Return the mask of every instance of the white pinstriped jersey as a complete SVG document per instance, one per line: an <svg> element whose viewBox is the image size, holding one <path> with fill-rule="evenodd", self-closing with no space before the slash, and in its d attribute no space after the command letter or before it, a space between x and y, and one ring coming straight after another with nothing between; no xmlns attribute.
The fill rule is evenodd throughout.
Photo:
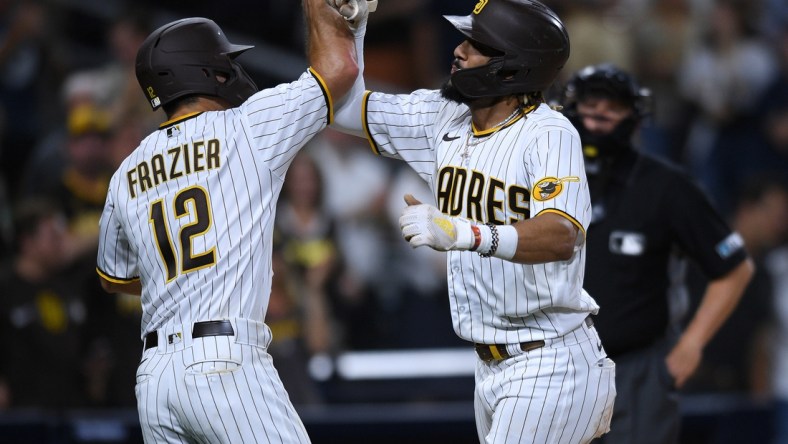
<svg viewBox="0 0 788 444"><path fill-rule="evenodd" d="M276 203L287 168L300 148L329 123L333 113L329 94L319 75L310 69L296 81L258 92L237 108L186 116L164 124L142 141L140 145L120 166L112 178L100 226L101 232L97 266L99 274L110 281L127 282L140 278L142 285L142 335L171 324L182 324L196 321L238 317L260 322L264 320L271 289L272 234Z"/></svg>
<svg viewBox="0 0 788 444"><path fill-rule="evenodd" d="M442 213L478 221L508 224L546 212L558 212L579 227L581 232L575 252L569 260L531 265L519 264L495 258L481 258L477 253L466 251L449 251L447 264L450 305L454 328L459 337L477 343L513 343L557 337L577 328L589 314L598 311L597 303L582 289L585 259L584 232L590 221L591 207L579 135L565 117L544 104L498 128L480 132L472 130L471 114L468 107L443 99L438 91L419 90L405 96L368 92L364 100L363 124L374 150L379 154L405 160L430 186Z"/></svg>

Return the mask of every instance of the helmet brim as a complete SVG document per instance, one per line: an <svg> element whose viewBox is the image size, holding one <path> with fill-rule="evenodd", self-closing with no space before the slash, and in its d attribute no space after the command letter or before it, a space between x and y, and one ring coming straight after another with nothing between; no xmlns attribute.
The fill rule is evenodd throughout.
<svg viewBox="0 0 788 444"><path fill-rule="evenodd" d="M472 20L471 16L444 15L443 17L450 23L459 31L468 38L472 38Z"/></svg>
<svg viewBox="0 0 788 444"><path fill-rule="evenodd" d="M244 45L230 44L229 50L222 54L226 55L231 58L235 58L244 52L250 49L254 48L254 46L248 45Z"/></svg>

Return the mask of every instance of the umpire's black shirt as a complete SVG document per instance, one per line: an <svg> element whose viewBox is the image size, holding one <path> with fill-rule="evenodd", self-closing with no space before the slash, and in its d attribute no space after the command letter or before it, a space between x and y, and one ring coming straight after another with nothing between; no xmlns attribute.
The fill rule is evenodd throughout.
<svg viewBox="0 0 788 444"><path fill-rule="evenodd" d="M671 254L678 253L693 259L709 279L720 278L747 258L740 237L734 234L700 189L686 174L656 158L631 150L620 156L602 172L595 172L587 162L587 170L594 216L587 232L587 254L584 287L601 307L595 323L607 353L613 356L650 345L665 335L669 320L668 308L669 266Z"/></svg>

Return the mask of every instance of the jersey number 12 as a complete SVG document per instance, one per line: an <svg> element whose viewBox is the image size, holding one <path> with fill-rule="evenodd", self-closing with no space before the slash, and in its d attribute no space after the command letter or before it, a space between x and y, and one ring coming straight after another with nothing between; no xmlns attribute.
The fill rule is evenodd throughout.
<svg viewBox="0 0 788 444"><path fill-rule="evenodd" d="M212 219L210 203L207 192L202 187L194 186L179 191L174 198L173 206L176 219L186 216L191 216L192 222L182 226L178 234L180 262L177 257L178 253L173 243L168 227L166 213L162 199L152 202L150 209L150 221L157 246L165 268L167 282L173 280L179 272L183 274L215 265L215 247L203 253L194 253L193 241L195 237L205 234L212 226Z"/></svg>

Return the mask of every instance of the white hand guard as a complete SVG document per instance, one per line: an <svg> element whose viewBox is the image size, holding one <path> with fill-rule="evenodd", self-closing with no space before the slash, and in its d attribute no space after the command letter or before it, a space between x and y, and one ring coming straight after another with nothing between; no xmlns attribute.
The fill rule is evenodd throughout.
<svg viewBox="0 0 788 444"><path fill-rule="evenodd" d="M399 220L403 237L413 248L426 245L438 251L459 250L469 250L476 244L471 222L462 218L444 215L435 207L425 204L407 206L404 210Z"/></svg>
<svg viewBox="0 0 788 444"><path fill-rule="evenodd" d="M376 10L378 0L328 0L330 5L332 4L348 22L351 29L355 31L363 27L361 26L366 23L368 14Z"/></svg>

